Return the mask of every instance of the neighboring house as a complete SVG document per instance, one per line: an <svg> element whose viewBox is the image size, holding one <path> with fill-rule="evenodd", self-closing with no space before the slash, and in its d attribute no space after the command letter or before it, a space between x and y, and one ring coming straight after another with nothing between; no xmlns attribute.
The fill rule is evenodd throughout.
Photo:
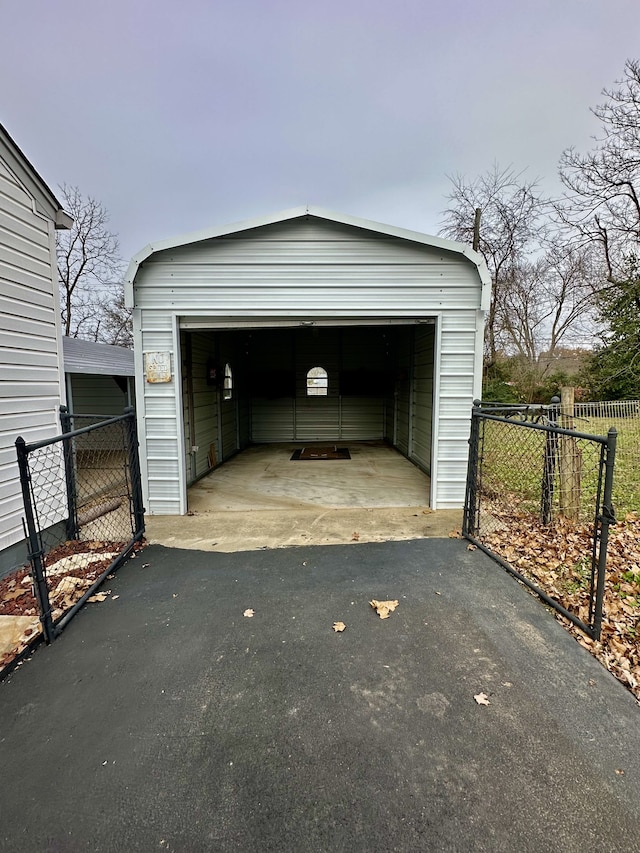
<svg viewBox="0 0 640 853"><path fill-rule="evenodd" d="M122 414L125 408L134 404L134 376L135 372L133 351L128 348L87 341L75 338L62 337L67 405L70 411L77 414L117 415Z"/></svg>
<svg viewBox="0 0 640 853"><path fill-rule="evenodd" d="M252 442L386 440L431 475L431 496L424 495L433 508L458 508L463 506L472 400L480 396L484 317L489 304L490 279L482 257L464 244L313 208L302 208L222 228L212 229L147 246L131 261L125 283L128 306L133 307L137 405L146 507L153 514L184 514L187 510L187 485Z"/></svg>
<svg viewBox="0 0 640 853"><path fill-rule="evenodd" d="M55 253L55 229L69 229L73 223L54 195L3 127L0 124L0 574L15 562L24 562L21 490L16 462L15 439L20 434L28 443L56 435L60 430L58 411L65 398L58 287Z"/></svg>

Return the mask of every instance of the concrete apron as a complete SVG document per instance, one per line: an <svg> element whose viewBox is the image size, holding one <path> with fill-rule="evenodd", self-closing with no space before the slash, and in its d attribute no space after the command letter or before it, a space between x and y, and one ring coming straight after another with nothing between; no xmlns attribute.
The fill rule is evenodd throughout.
<svg viewBox="0 0 640 853"><path fill-rule="evenodd" d="M428 476L388 445L376 442L339 442L349 447L351 460L291 461L291 455L302 443L254 446L241 453L196 483L189 491L189 516L147 516L147 541L164 546L228 552L306 545L408 540L429 537L444 537L461 526L462 510L433 511L428 507L430 483Z"/></svg>

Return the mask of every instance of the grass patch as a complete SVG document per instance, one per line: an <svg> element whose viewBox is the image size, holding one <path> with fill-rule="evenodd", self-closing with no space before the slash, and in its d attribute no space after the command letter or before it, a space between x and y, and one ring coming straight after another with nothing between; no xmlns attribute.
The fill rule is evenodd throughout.
<svg viewBox="0 0 640 853"><path fill-rule="evenodd" d="M484 428L482 488L485 495L491 499L506 493L517 498L520 508L526 512L539 513L542 500L545 453L549 449L548 433L510 422L483 421ZM618 435L614 473L613 502L616 510L622 517L630 512L640 510L640 416L614 421L594 418L577 421L578 430L599 436L606 435L611 425L618 429ZM580 514L582 519L588 520L595 510L598 485L601 446L599 442L577 438L568 440L579 458L580 480ZM558 511L559 489L559 472L556 458L553 482L554 486L553 508Z"/></svg>

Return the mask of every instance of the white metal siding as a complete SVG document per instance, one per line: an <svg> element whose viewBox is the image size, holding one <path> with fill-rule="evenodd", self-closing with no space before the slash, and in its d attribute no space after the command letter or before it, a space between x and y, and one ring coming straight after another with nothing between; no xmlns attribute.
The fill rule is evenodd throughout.
<svg viewBox="0 0 640 853"><path fill-rule="evenodd" d="M440 508L456 508L462 505L466 479L471 410L474 394L474 382L476 327L478 311L468 310L454 314L443 315L440 354L437 466L436 502Z"/></svg>
<svg viewBox="0 0 640 853"><path fill-rule="evenodd" d="M222 456L219 439L218 418L219 414L217 386L208 384L206 375L207 363L215 360L214 341L211 336L204 333L193 333L191 337L191 375L188 386L192 396L192 406L189 405L188 395L184 394L185 422L185 433L188 437L185 444L187 459L191 466L189 482L205 473L210 467L210 461L215 464L221 460ZM193 431L188 431L189 412L193 412Z"/></svg>
<svg viewBox="0 0 640 853"><path fill-rule="evenodd" d="M213 321L241 321L299 318L301 322L317 319L416 318L438 317L442 322L442 352L433 397L443 405L437 416L437 459L440 466L435 494L439 506L461 506L464 494L464 473L466 469L468 425L476 364L476 326L481 297L481 281L476 266L460 253L321 219L303 217L272 225L157 252L140 265L134 283L136 346L142 350L173 350L173 317L210 317ZM174 449L149 477L148 501L151 512L178 512L180 486L174 481L175 459L182 452L176 429L175 388L173 383L162 386L143 385L139 398L150 435L160 430L175 441ZM252 440L266 440L293 425L296 435L308 440L331 435L329 423L340 419L340 401L330 395L311 411L310 406L317 401L302 400L302 409L289 412L284 401L253 400ZM411 387L408 379L398 378L396 402L397 446L408 453L409 395ZM383 411L369 412L380 421L380 432L384 432ZM298 370L298 388L303 374Z"/></svg>
<svg viewBox="0 0 640 853"><path fill-rule="evenodd" d="M414 342L414 360L412 380L411 421L411 458L430 474L431 470L431 455L433 412L433 390L435 326L416 327Z"/></svg>
<svg viewBox="0 0 640 853"><path fill-rule="evenodd" d="M34 201L6 166L0 156L0 550L23 540L21 494L15 452L15 440L20 434L27 442L41 440L59 432L58 410L61 400L61 362L52 258L53 224L43 216L34 212Z"/></svg>

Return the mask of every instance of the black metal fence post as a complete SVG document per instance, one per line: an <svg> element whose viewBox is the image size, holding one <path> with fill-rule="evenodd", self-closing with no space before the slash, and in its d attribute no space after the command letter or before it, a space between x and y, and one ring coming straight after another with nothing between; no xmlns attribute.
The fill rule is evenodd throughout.
<svg viewBox="0 0 640 853"><path fill-rule="evenodd" d="M466 492L462 532L464 536L470 535L475 536L478 529L478 487L479 465L479 445L480 425L479 412L481 404L479 400L474 400L471 418L471 428L469 442L469 451Z"/></svg>
<svg viewBox="0 0 640 853"><path fill-rule="evenodd" d="M608 430L606 449L604 491L602 506L602 510L598 518L600 526L596 591L593 618L593 631L592 635L594 640L599 640L601 633L603 604L606 573L606 566L609 532L610 525L616 523L614 508L612 502L613 480L617 439L617 430L613 427Z"/></svg>
<svg viewBox="0 0 640 853"><path fill-rule="evenodd" d="M25 514L29 552L28 556L32 569L34 589L40 610L40 620L45 640L49 644L55 637L55 632L44 567L43 554L44 553L35 516L31 493L31 482L26 444L22 437L18 437L15 442Z"/></svg>
<svg viewBox="0 0 640 853"><path fill-rule="evenodd" d="M135 530L133 531L134 538L141 539L145 531L144 517L145 509L143 503L139 456L139 445L137 432L135 411L133 407L126 407L125 412L128 418L126 423L127 437L127 445L132 491L132 506Z"/></svg>
<svg viewBox="0 0 640 853"><path fill-rule="evenodd" d="M63 439L63 453L65 472L68 515L66 523L66 531L67 539L72 540L79 538L79 528L77 514L77 489L73 439ZM66 406L60 406L60 419L62 432L64 436L73 430L72 416Z"/></svg>
<svg viewBox="0 0 640 853"><path fill-rule="evenodd" d="M544 525L548 525L552 522L554 484L558 450L558 435L554 432L547 432L544 455L544 465L542 485L541 520ZM557 425L560 401L560 397L554 396L551 401L548 418L551 425Z"/></svg>

